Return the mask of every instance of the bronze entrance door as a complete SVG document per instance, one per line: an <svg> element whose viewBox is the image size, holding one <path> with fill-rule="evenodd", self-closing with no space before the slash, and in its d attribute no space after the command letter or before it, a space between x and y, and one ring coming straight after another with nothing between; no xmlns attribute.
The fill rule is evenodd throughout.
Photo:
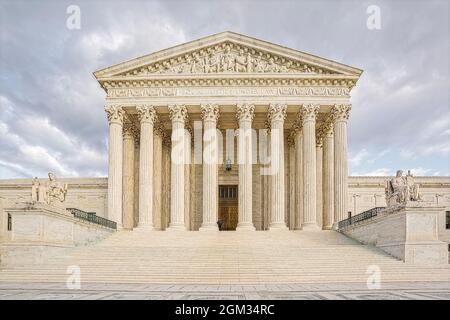
<svg viewBox="0 0 450 320"><path fill-rule="evenodd" d="M219 187L219 229L222 231L236 230L238 222L238 185L223 185Z"/></svg>

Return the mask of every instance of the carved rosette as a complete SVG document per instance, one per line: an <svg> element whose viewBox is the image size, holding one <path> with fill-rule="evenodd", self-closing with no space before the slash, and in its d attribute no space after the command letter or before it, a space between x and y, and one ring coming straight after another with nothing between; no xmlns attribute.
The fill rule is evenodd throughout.
<svg viewBox="0 0 450 320"><path fill-rule="evenodd" d="M149 105L140 105L135 107L138 113L138 117L140 122L142 123L146 122L148 123L155 124L156 121L158 117L156 112L153 106Z"/></svg>
<svg viewBox="0 0 450 320"><path fill-rule="evenodd" d="M284 121L286 117L287 104L271 104L269 105L268 114L268 118L271 122L276 121Z"/></svg>
<svg viewBox="0 0 450 320"><path fill-rule="evenodd" d="M169 105L168 107L169 111L169 115L172 122L180 122L184 123L188 118L188 113L186 108L185 105L177 104L175 105Z"/></svg>
<svg viewBox="0 0 450 320"><path fill-rule="evenodd" d="M319 110L320 106L319 104L309 104L305 105L305 104L301 106L301 113L302 123L304 123L310 121L315 121Z"/></svg>
<svg viewBox="0 0 450 320"><path fill-rule="evenodd" d="M202 117L203 120L206 121L213 121L217 122L219 117L219 109L218 105L214 104L204 104L206 105L201 105Z"/></svg>
<svg viewBox="0 0 450 320"><path fill-rule="evenodd" d="M246 103L242 104L238 104L237 107L237 111L236 116L239 122L240 121L252 121L254 117L254 106L253 104L249 104Z"/></svg>
<svg viewBox="0 0 450 320"><path fill-rule="evenodd" d="M123 125L124 115L124 111L122 107L118 105L108 105L104 108L107 115L108 120L109 124L115 123L118 124Z"/></svg>
<svg viewBox="0 0 450 320"><path fill-rule="evenodd" d="M346 121L349 119L349 115L351 110L351 104L335 104L332 110L332 114L334 122L345 121Z"/></svg>

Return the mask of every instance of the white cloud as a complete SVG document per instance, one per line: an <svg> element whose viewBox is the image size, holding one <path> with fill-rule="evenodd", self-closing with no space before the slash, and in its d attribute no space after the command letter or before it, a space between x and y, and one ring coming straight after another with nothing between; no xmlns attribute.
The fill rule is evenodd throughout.
<svg viewBox="0 0 450 320"><path fill-rule="evenodd" d="M366 149L362 149L357 152L358 153L353 154L351 153L349 154L349 158L348 160L351 165L358 166L365 160L368 158L369 154L369 153Z"/></svg>
<svg viewBox="0 0 450 320"><path fill-rule="evenodd" d="M353 176L390 176L394 174L394 170L393 170L390 168L377 168L379 169L372 170L365 172L356 172L351 175Z"/></svg>

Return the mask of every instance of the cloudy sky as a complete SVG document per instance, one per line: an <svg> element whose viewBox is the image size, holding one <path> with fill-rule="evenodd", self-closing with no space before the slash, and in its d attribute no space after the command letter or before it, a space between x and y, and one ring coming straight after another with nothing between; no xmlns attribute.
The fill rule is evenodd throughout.
<svg viewBox="0 0 450 320"><path fill-rule="evenodd" d="M104 94L91 73L95 70L161 49L225 30L234 31L365 69L353 95L353 108L349 125L349 166L351 175L390 175L398 168L411 169L418 175L450 175L450 108L449 104L450 8L448 1L360 1L288 1L284 0L194 1L75 1L48 0L10 1L0 0L0 178L43 176L50 170L62 176L107 176L107 121L103 110ZM81 30L71 30L66 27L68 5L78 5L81 10ZM372 31L367 26L367 9L371 4L380 7L381 29Z"/></svg>

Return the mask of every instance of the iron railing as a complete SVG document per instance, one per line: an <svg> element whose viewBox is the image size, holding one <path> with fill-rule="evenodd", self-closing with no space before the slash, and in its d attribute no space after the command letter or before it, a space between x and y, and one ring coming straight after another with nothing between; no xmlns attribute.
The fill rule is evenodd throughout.
<svg viewBox="0 0 450 320"><path fill-rule="evenodd" d="M344 220L340 221L338 224L338 228L341 229L358 222L366 220L376 216L381 211L385 209L385 207L375 207L371 209L370 209L359 214Z"/></svg>
<svg viewBox="0 0 450 320"><path fill-rule="evenodd" d="M113 229L117 229L117 225L116 222L109 220L99 216L97 216L95 212L86 212L76 208L67 208L68 211L72 213L74 217L91 222L92 223L100 225L109 228Z"/></svg>

